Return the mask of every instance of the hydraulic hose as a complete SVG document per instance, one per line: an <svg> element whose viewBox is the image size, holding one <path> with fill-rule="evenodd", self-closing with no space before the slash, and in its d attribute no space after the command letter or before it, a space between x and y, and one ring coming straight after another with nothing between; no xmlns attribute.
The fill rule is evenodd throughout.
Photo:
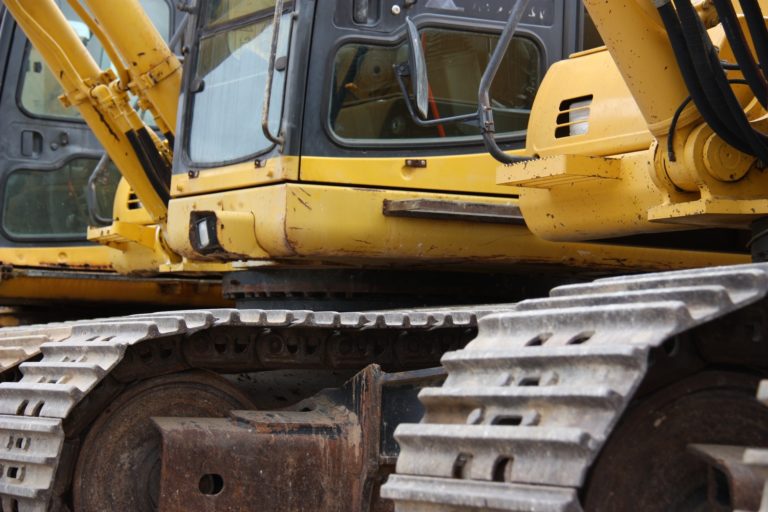
<svg viewBox="0 0 768 512"><path fill-rule="evenodd" d="M512 41L518 25L524 14L529 0L518 0L512 8L507 24L501 35L480 82L478 94L479 109L481 124L481 131L484 142L490 154L499 161L505 164L511 164L531 160L528 158L515 157L502 151L495 139L495 125L490 96L490 88L501 66L505 54Z"/></svg>
<svg viewBox="0 0 768 512"><path fill-rule="evenodd" d="M740 70L756 98L764 108L768 107L768 84L757 63L748 45L735 11L731 0L714 0L714 4L724 30L729 41L739 66Z"/></svg>
<svg viewBox="0 0 768 512"><path fill-rule="evenodd" d="M671 2L668 1L657 7L659 13L666 30L682 76L696 107L708 125L727 143L743 152L748 152L749 148L721 117L722 113L717 111L710 102L704 89L697 76L677 14Z"/></svg>
<svg viewBox="0 0 768 512"><path fill-rule="evenodd" d="M757 0L739 0L749 28L751 37L757 52L763 72L768 76L768 30L766 27L762 11Z"/></svg>
<svg viewBox="0 0 768 512"><path fill-rule="evenodd" d="M715 104L717 109L727 112L727 116L720 119L730 119L734 124L735 129L751 150L746 152L755 156L764 162L768 162L768 139L762 134L753 129L733 91L723 70L718 56L712 42L690 0L683 0L678 3L678 12L681 25L695 69L711 103Z"/></svg>
<svg viewBox="0 0 768 512"><path fill-rule="evenodd" d="M674 148L674 138L679 120L684 110L692 101L692 97L688 96L681 104L676 111L670 124L669 133L667 140L667 152L669 156L669 160L672 162L676 162L676 156ZM745 80L737 79L733 80L729 80L729 83L734 84L748 85Z"/></svg>
<svg viewBox="0 0 768 512"><path fill-rule="evenodd" d="M683 36L698 80L702 87L708 103L712 107L722 123L733 128L737 137L738 146L727 141L741 151L755 156L763 161L768 162L768 138L753 129L732 90L713 44L692 4L689 0L679 0L677 4L677 12Z"/></svg>
<svg viewBox="0 0 768 512"><path fill-rule="evenodd" d="M709 40L707 35L700 32L701 23L697 14L689 0L678 0L676 5L682 33L695 72L709 102L715 110L719 118L729 127L733 127L737 136L743 138L744 134L737 124L732 110L726 101L725 95L716 82L715 71L711 66L708 54L711 45L706 45Z"/></svg>

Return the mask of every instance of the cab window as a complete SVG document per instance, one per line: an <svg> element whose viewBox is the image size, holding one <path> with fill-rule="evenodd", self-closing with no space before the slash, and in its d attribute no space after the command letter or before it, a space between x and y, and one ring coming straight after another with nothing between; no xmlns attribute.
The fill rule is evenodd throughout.
<svg viewBox="0 0 768 512"><path fill-rule="evenodd" d="M471 138L480 136L477 122L449 124L428 128L418 127L411 119L395 74L394 66L408 61L408 50L405 44L393 47L354 43L341 46L334 59L334 79L330 101L330 127L339 138L350 140ZM421 30L422 44L425 55L429 80L429 119L435 119L471 113L477 111L477 93L481 77L498 41L498 35L432 28ZM541 79L542 57L538 44L520 35L513 40L491 89L497 130L500 135L521 133L526 129L532 103Z"/></svg>
<svg viewBox="0 0 768 512"><path fill-rule="evenodd" d="M274 9L275 5L275 0L210 0L206 5L204 17L204 25L210 28L245 16L254 14L261 11Z"/></svg>
<svg viewBox="0 0 768 512"><path fill-rule="evenodd" d="M80 119L79 112L74 108L65 108L58 99L63 92L61 87L53 75L46 66L39 52L33 47L29 46L23 67L23 73L20 83L19 97L22 108L29 114L34 116L73 119ZM98 39L92 35L88 27L71 8L66 0L55 0L58 5L99 66L103 69L110 67L110 62ZM166 0L140 0L141 4L164 38L168 41L171 28L171 13L169 5Z"/></svg>
<svg viewBox="0 0 768 512"><path fill-rule="evenodd" d="M186 147L189 158L197 165L211 165L237 161L269 150L274 144L264 135L261 124L273 31L274 0L271 8L262 9L255 15L246 15L256 6L264 7L270 2L255 2L242 5L236 1L224 2L230 9L216 10L208 16L217 23L202 28L191 95L191 116ZM285 82L285 69L276 69L273 76L269 123L273 134L279 130ZM276 58L286 57L288 51L291 14L282 15ZM219 23L222 17L236 20L231 23Z"/></svg>
<svg viewBox="0 0 768 512"><path fill-rule="evenodd" d="M2 226L6 234L12 239L47 240L66 239L79 240L85 238L89 219L86 197L86 187L89 178L98 163L98 159L88 158L74 158L60 168L52 170L32 169L16 169L8 175L4 188ZM112 214L114 195L121 176L112 163L97 187L97 214L102 217L111 218Z"/></svg>

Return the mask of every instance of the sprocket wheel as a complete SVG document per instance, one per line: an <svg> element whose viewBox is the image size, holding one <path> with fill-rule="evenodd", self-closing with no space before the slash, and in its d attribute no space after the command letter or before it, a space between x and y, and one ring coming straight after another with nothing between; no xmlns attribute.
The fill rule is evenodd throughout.
<svg viewBox="0 0 768 512"><path fill-rule="evenodd" d="M161 460L161 438L149 419L155 417L223 417L232 409L252 408L249 399L224 379L214 374L198 371L163 376L146 380L130 388L117 397L99 416L84 439L75 468L73 487L74 510L81 512L102 512L106 510L129 510L139 512L152 512L158 509Z"/></svg>
<svg viewBox="0 0 768 512"><path fill-rule="evenodd" d="M756 378L734 373L703 373L660 390L640 401L626 413L602 450L591 471L582 501L587 511L641 510L645 512L688 512L711 510L707 499L707 467L704 461L686 449L692 443L750 446L768 446L768 409L755 400Z"/></svg>

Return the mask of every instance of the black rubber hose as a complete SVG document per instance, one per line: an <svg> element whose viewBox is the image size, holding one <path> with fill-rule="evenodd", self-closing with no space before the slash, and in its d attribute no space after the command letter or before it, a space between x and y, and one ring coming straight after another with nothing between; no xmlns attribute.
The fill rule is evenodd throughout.
<svg viewBox="0 0 768 512"><path fill-rule="evenodd" d="M682 113L692 100L692 96L688 96L681 104L676 111L672 119L667 140L667 150L670 162L676 162L676 154L674 148L674 138L678 123ZM739 84L748 85L746 80L736 79L734 80L729 80L729 83L734 84Z"/></svg>
<svg viewBox="0 0 768 512"><path fill-rule="evenodd" d="M716 83L715 72L710 63L709 54L711 43L705 32L702 36L703 28L697 13L689 0L679 0L675 3L683 38L695 72L707 99L719 117L740 139L746 136L738 126L733 111L728 105L722 91Z"/></svg>
<svg viewBox="0 0 768 512"><path fill-rule="evenodd" d="M671 122L667 139L667 148L668 158L670 162L677 162L676 153L674 149L674 139L677 126L680 117L685 108L689 105L692 100L692 96L688 96L681 104L676 111Z"/></svg>
<svg viewBox="0 0 768 512"><path fill-rule="evenodd" d="M762 11L757 0L739 0L749 28L751 37L758 55L761 67L765 75L768 76L768 30L766 27Z"/></svg>
<svg viewBox="0 0 768 512"><path fill-rule="evenodd" d="M665 27L681 73L691 96L699 112L705 121L725 142L743 152L749 151L749 147L730 129L729 125L721 119L720 115L711 104L699 80L687 47L677 14L672 4L669 2L657 8Z"/></svg>
<svg viewBox="0 0 768 512"><path fill-rule="evenodd" d="M164 204L168 204L170 197L169 188L170 174L170 170L162 159L144 127L138 131L130 130L125 134L135 153L151 185ZM168 180L164 179L167 174Z"/></svg>
<svg viewBox="0 0 768 512"><path fill-rule="evenodd" d="M734 93L723 70L717 53L698 15L689 0L683 0L678 3L678 14L685 39L695 68L709 100L719 112L728 112L721 115L721 119L726 120L730 119L736 132L747 144L750 149L746 152L755 156L764 162L768 162L768 139L753 129Z"/></svg>
<svg viewBox="0 0 768 512"><path fill-rule="evenodd" d="M495 138L495 125L490 95L490 89L503 61L505 55L513 39L517 28L524 14L529 0L517 0L510 12L509 18L490 59L481 79L478 92L478 110L480 114L481 133L487 149L494 158L505 164L512 164L530 160L529 158L512 156L504 152L499 146Z"/></svg>
<svg viewBox="0 0 768 512"><path fill-rule="evenodd" d="M722 25L743 75L756 98L764 108L768 106L768 84L757 63L749 47L733 6L730 0L714 0L714 4Z"/></svg>

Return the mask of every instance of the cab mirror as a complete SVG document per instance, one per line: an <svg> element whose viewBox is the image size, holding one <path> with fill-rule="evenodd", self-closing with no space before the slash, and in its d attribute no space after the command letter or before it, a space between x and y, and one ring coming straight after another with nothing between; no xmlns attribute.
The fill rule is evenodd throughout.
<svg viewBox="0 0 768 512"><path fill-rule="evenodd" d="M406 22L408 36L409 58L409 64L413 93L416 99L416 106L418 115L425 120L428 118L428 81L426 63L420 37L416 26L408 16Z"/></svg>

